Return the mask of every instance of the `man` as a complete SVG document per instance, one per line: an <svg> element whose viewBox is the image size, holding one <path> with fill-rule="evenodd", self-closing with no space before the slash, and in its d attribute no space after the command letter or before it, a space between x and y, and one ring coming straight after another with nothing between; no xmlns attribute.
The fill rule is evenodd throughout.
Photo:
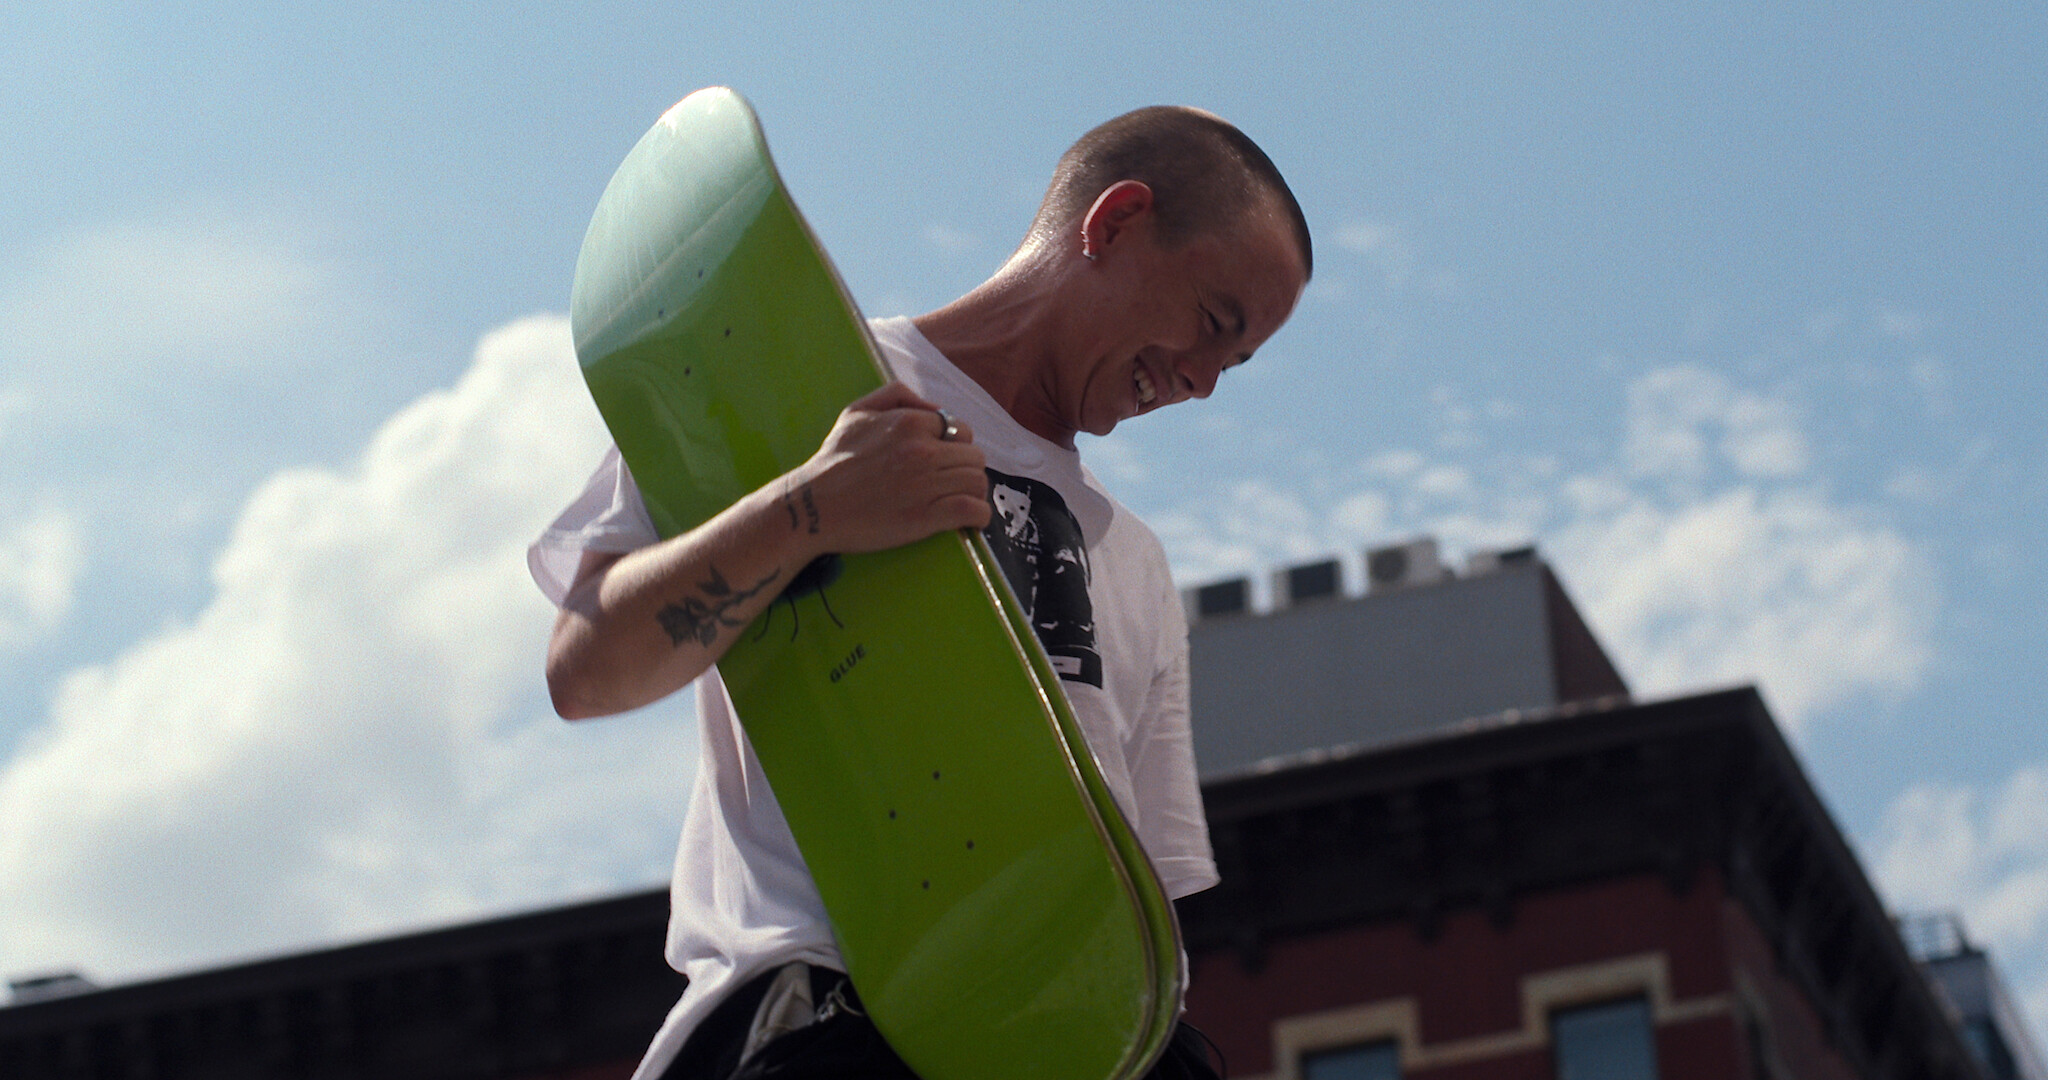
<svg viewBox="0 0 2048 1080"><path fill-rule="evenodd" d="M1158 540L1079 465L1075 433L1106 434L1124 419L1213 391L1224 370L1244 361L1288 318L1311 272L1311 239L1297 203L1267 157L1233 126L1198 110L1160 107L1129 113L1091 131L1063 156L1029 235L992 278L955 302L916 319L877 320L871 327L899 381L848 405L814 457L687 534L660 541L616 452L529 553L536 580L560 606L546 668L555 708L570 720L627 711L697 682L701 762L676 862L667 955L690 984L642 1063L638 1078L911 1076L868 1025L840 968L825 912L713 666L735 635L813 560L828 553L884 550L954 527L984 528L1064 683L1103 774L1173 898L1216 883L1188 735L1185 625ZM1183 1037L1155 1075L1205 1075L1208 1066Z"/></svg>

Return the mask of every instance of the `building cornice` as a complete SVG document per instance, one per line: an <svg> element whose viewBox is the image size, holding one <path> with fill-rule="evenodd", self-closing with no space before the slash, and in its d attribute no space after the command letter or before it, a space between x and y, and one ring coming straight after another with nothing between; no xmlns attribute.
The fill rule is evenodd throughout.
<svg viewBox="0 0 2048 1080"><path fill-rule="evenodd" d="M12 1080L117 1077L378 1077L393 1080L515 1077L636 1059L684 983L661 959L668 900L665 889L131 984L0 1009L0 1076Z"/></svg>
<svg viewBox="0 0 2048 1080"><path fill-rule="evenodd" d="M1203 792L1223 884L1180 905L1190 950L1230 950L1256 968L1267 941L1389 919L1409 920L1426 939L1452 911L1479 909L1503 927L1511 923L1519 896L1627 874L1658 873L1676 893L1690 889L1701 868L1715 868L1818 1010L1845 1059L1871 1080L1912 1077L1977 1078L1976 1070L1851 852L1753 687L1638 704L1616 699L1488 718L1399 743L1320 752L1207 783Z"/></svg>

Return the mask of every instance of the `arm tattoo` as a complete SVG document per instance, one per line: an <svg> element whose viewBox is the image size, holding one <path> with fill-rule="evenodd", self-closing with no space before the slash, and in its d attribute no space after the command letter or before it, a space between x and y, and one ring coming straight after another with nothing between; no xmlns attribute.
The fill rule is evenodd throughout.
<svg viewBox="0 0 2048 1080"><path fill-rule="evenodd" d="M737 628L745 625L745 621L731 617L730 612L750 599L779 577L779 569L772 572L749 588L737 590L727 583L716 567L711 566L709 579L698 585L703 597L687 597L680 603L667 603L657 614L658 621L677 647L693 640L707 649L717 638L722 628Z"/></svg>
<svg viewBox="0 0 2048 1080"><path fill-rule="evenodd" d="M792 531L802 527L795 502L800 499L808 526L807 533L816 534L820 532L821 516L814 498L812 486L806 482L801 488L794 491L786 489L782 499L782 505L789 515Z"/></svg>

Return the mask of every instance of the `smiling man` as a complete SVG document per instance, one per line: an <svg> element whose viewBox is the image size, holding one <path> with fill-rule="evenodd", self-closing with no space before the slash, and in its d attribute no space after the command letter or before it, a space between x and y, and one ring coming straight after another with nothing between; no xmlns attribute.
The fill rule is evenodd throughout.
<svg viewBox="0 0 2048 1080"><path fill-rule="evenodd" d="M528 554L537 582L559 606L546 674L557 710L570 719L627 711L696 682L701 760L674 872L668 959L690 982L635 1076L685 1078L912 1077L867 1021L841 968L824 908L713 666L736 634L817 556L894 547L949 528L983 528L1063 683L1104 777L1173 898L1216 883L1188 730L1186 628L1162 550L1154 534L1102 489L1077 456L1075 433L1106 434L1123 420L1214 391L1225 370L1245 361L1288 318L1312 270L1311 239L1297 202L1266 155L1230 124L1198 110L1164 107L1136 110L1090 131L1062 157L1029 235L993 277L959 300L919 318L878 320L870 326L898 381L849 405L815 456L693 531L661 541L616 450ZM1196 1037L1185 1026L1154 1076L1211 1076Z"/></svg>

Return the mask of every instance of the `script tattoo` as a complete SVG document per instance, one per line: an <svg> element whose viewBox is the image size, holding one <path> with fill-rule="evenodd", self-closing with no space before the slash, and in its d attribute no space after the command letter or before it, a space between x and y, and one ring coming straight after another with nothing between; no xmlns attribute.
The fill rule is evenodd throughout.
<svg viewBox="0 0 2048 1080"><path fill-rule="evenodd" d="M772 572L748 589L734 589L714 566L709 568L710 578L698 585L702 597L687 597L680 603L666 604L656 616L676 647L693 640L703 647L711 646L723 628L737 628L745 625L745 621L733 618L728 614L757 594L780 576L780 570Z"/></svg>
<svg viewBox="0 0 2048 1080"><path fill-rule="evenodd" d="M782 499L783 507L790 516L791 528L795 530L802 527L795 501L800 498L805 518L808 522L808 533L815 535L820 532L820 513L815 502L811 485L807 483L794 493L786 489Z"/></svg>

